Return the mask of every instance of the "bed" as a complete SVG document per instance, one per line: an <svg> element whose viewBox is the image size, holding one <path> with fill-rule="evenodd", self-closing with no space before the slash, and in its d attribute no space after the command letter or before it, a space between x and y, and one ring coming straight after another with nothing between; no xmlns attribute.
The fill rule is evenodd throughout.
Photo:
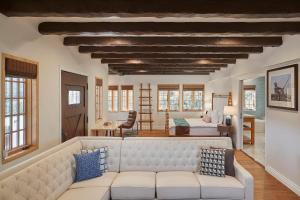
<svg viewBox="0 0 300 200"><path fill-rule="evenodd" d="M172 136L186 135L191 136L219 136L220 134L217 129L218 125L223 123L223 116L224 106L230 104L231 104L231 93L227 94L220 94L212 93L211 108L212 109L208 115L211 117L214 115L214 120L212 120L213 122L208 123L203 120L203 118L174 118L169 118L169 113L166 114L166 129L168 129L169 135ZM181 120L181 123L177 122Z"/></svg>
<svg viewBox="0 0 300 200"><path fill-rule="evenodd" d="M219 134L217 130L217 123L210 123L204 122L202 118L184 118L189 125L189 136L219 136ZM176 126L173 118L170 118L169 121L169 135L171 136L175 136L176 134Z"/></svg>

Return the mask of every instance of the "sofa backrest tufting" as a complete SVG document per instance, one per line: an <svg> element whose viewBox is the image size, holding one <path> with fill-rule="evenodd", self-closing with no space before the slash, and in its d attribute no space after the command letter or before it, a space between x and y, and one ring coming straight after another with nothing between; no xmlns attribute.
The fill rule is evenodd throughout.
<svg viewBox="0 0 300 200"><path fill-rule="evenodd" d="M109 152L108 159L109 171L119 171L120 149L122 140L121 138L99 137L78 137L57 146L37 156L33 160L29 160L13 168L1 173L0 178L0 200L56 200L61 194L67 190L74 180L75 174L75 162L73 154L79 153L82 148L93 148L97 147L108 146Z"/></svg>
<svg viewBox="0 0 300 200"><path fill-rule="evenodd" d="M200 157L200 152L201 148L208 147L215 147L232 149L232 143L230 138L192 138L126 138L123 142L121 152L121 160L120 171L151 171L155 172L164 171L197 171L199 167Z"/></svg>
<svg viewBox="0 0 300 200"><path fill-rule="evenodd" d="M49 155L35 163L12 175L6 178L0 182L0 200L54 200L58 198L72 183L74 178L75 164L74 158L73 154L79 152L81 148L81 143L77 141L67 146L50 155Z"/></svg>
<svg viewBox="0 0 300 200"><path fill-rule="evenodd" d="M87 149L86 148L90 149L102 147L107 146L108 148L108 158L107 156L108 171L115 172L119 172L120 163L120 159L121 147L122 139L117 137L102 137L100 140L99 137L90 137L81 139L82 147L83 148Z"/></svg>
<svg viewBox="0 0 300 200"><path fill-rule="evenodd" d="M0 173L0 200L56 200L73 182L75 174L75 163L73 154L79 153L81 148L94 148L108 146L108 167L109 171L131 171L135 170L142 171L191 171L196 171L199 163L199 152L202 147L212 147L232 148L232 146L230 138L129 138L122 140L121 138L99 137L78 137L70 140L32 158L12 168Z"/></svg>

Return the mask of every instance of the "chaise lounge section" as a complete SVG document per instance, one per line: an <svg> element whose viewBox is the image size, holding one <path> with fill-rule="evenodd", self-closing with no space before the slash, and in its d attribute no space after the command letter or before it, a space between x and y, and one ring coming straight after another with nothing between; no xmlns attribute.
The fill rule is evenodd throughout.
<svg viewBox="0 0 300 200"><path fill-rule="evenodd" d="M200 152L201 148L214 147L232 149L232 143L230 138L127 138L124 139L113 137L78 137L72 139L49 150L0 174L0 200L53 200L57 199L62 200L75 200L79 199L100 200L117 200L170 199L189 199L194 200L198 199L253 200L253 178L248 172L235 161L235 177L227 176L225 178L201 175L199 173ZM75 173L76 168L73 154L80 153L81 149L90 149L103 147L108 146L108 171L101 176L93 179L74 183Z"/></svg>

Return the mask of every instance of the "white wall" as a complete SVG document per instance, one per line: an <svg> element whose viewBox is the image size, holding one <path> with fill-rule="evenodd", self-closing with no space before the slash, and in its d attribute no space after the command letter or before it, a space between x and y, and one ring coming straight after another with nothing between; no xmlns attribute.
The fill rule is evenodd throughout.
<svg viewBox="0 0 300 200"><path fill-rule="evenodd" d="M299 143L300 139L300 113L298 112L287 111L276 109L266 108L266 169L273 175L284 183L291 189L300 195L300 147ZM221 85L231 88L233 95L233 104L237 105L241 103L239 98L240 86L240 80L255 78L261 75L265 75L267 69L269 69L296 63L300 64L300 36L284 36L282 47L270 48L264 48L264 53L256 55L251 55L249 59L247 60L238 61L236 65L232 65L229 69L224 72L219 72L212 75L212 79L208 84L212 85L213 89L217 89ZM242 149L242 139L241 120L239 114L234 120L236 128L236 134L234 139L237 141L237 147Z"/></svg>
<svg viewBox="0 0 300 200"><path fill-rule="evenodd" d="M95 76L103 78L104 88L107 88L107 66L103 65L102 66L98 60L91 60L89 55L80 55L76 49L65 47L63 45L62 37L52 36L42 36L37 31L37 25L31 21L26 19L7 18L0 14L0 53L6 53L40 62L39 63L39 77L40 75L39 90L39 150L32 153L21 158L4 165L0 164L0 171L1 171L17 163L60 143L61 134L60 125L60 69L89 76L88 77L89 89L88 96L88 100L89 127L95 123L95 115L94 106ZM106 119L106 102L106 97L104 100L104 119Z"/></svg>
<svg viewBox="0 0 300 200"><path fill-rule="evenodd" d="M109 75L108 82L109 85L119 85L119 89L121 85L134 85L134 109L138 111L139 109L138 104L139 106L139 93L140 83L144 83L143 84L146 88L148 83L151 83L152 94L153 116L152 114L154 120L153 129L165 129L165 112L157 112L157 84L180 84L181 89L183 84L205 84L208 80L210 76L192 75L161 75L157 76L153 75L129 75L125 76ZM201 112L170 112L170 117L200 117ZM128 113L126 112L108 112L108 120L126 120ZM182 100L180 97L180 109L182 106Z"/></svg>

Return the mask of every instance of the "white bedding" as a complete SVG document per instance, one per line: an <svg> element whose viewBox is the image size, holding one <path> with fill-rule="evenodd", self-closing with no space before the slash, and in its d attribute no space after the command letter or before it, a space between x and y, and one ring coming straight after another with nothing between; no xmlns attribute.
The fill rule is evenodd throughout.
<svg viewBox="0 0 300 200"><path fill-rule="evenodd" d="M213 123L208 123L203 121L202 118L185 118L185 120L189 123L190 127L190 135L193 136L219 136L219 134L217 130L217 125L219 124ZM172 117L170 120L169 118L169 134L171 135L175 135L176 131L176 126Z"/></svg>

